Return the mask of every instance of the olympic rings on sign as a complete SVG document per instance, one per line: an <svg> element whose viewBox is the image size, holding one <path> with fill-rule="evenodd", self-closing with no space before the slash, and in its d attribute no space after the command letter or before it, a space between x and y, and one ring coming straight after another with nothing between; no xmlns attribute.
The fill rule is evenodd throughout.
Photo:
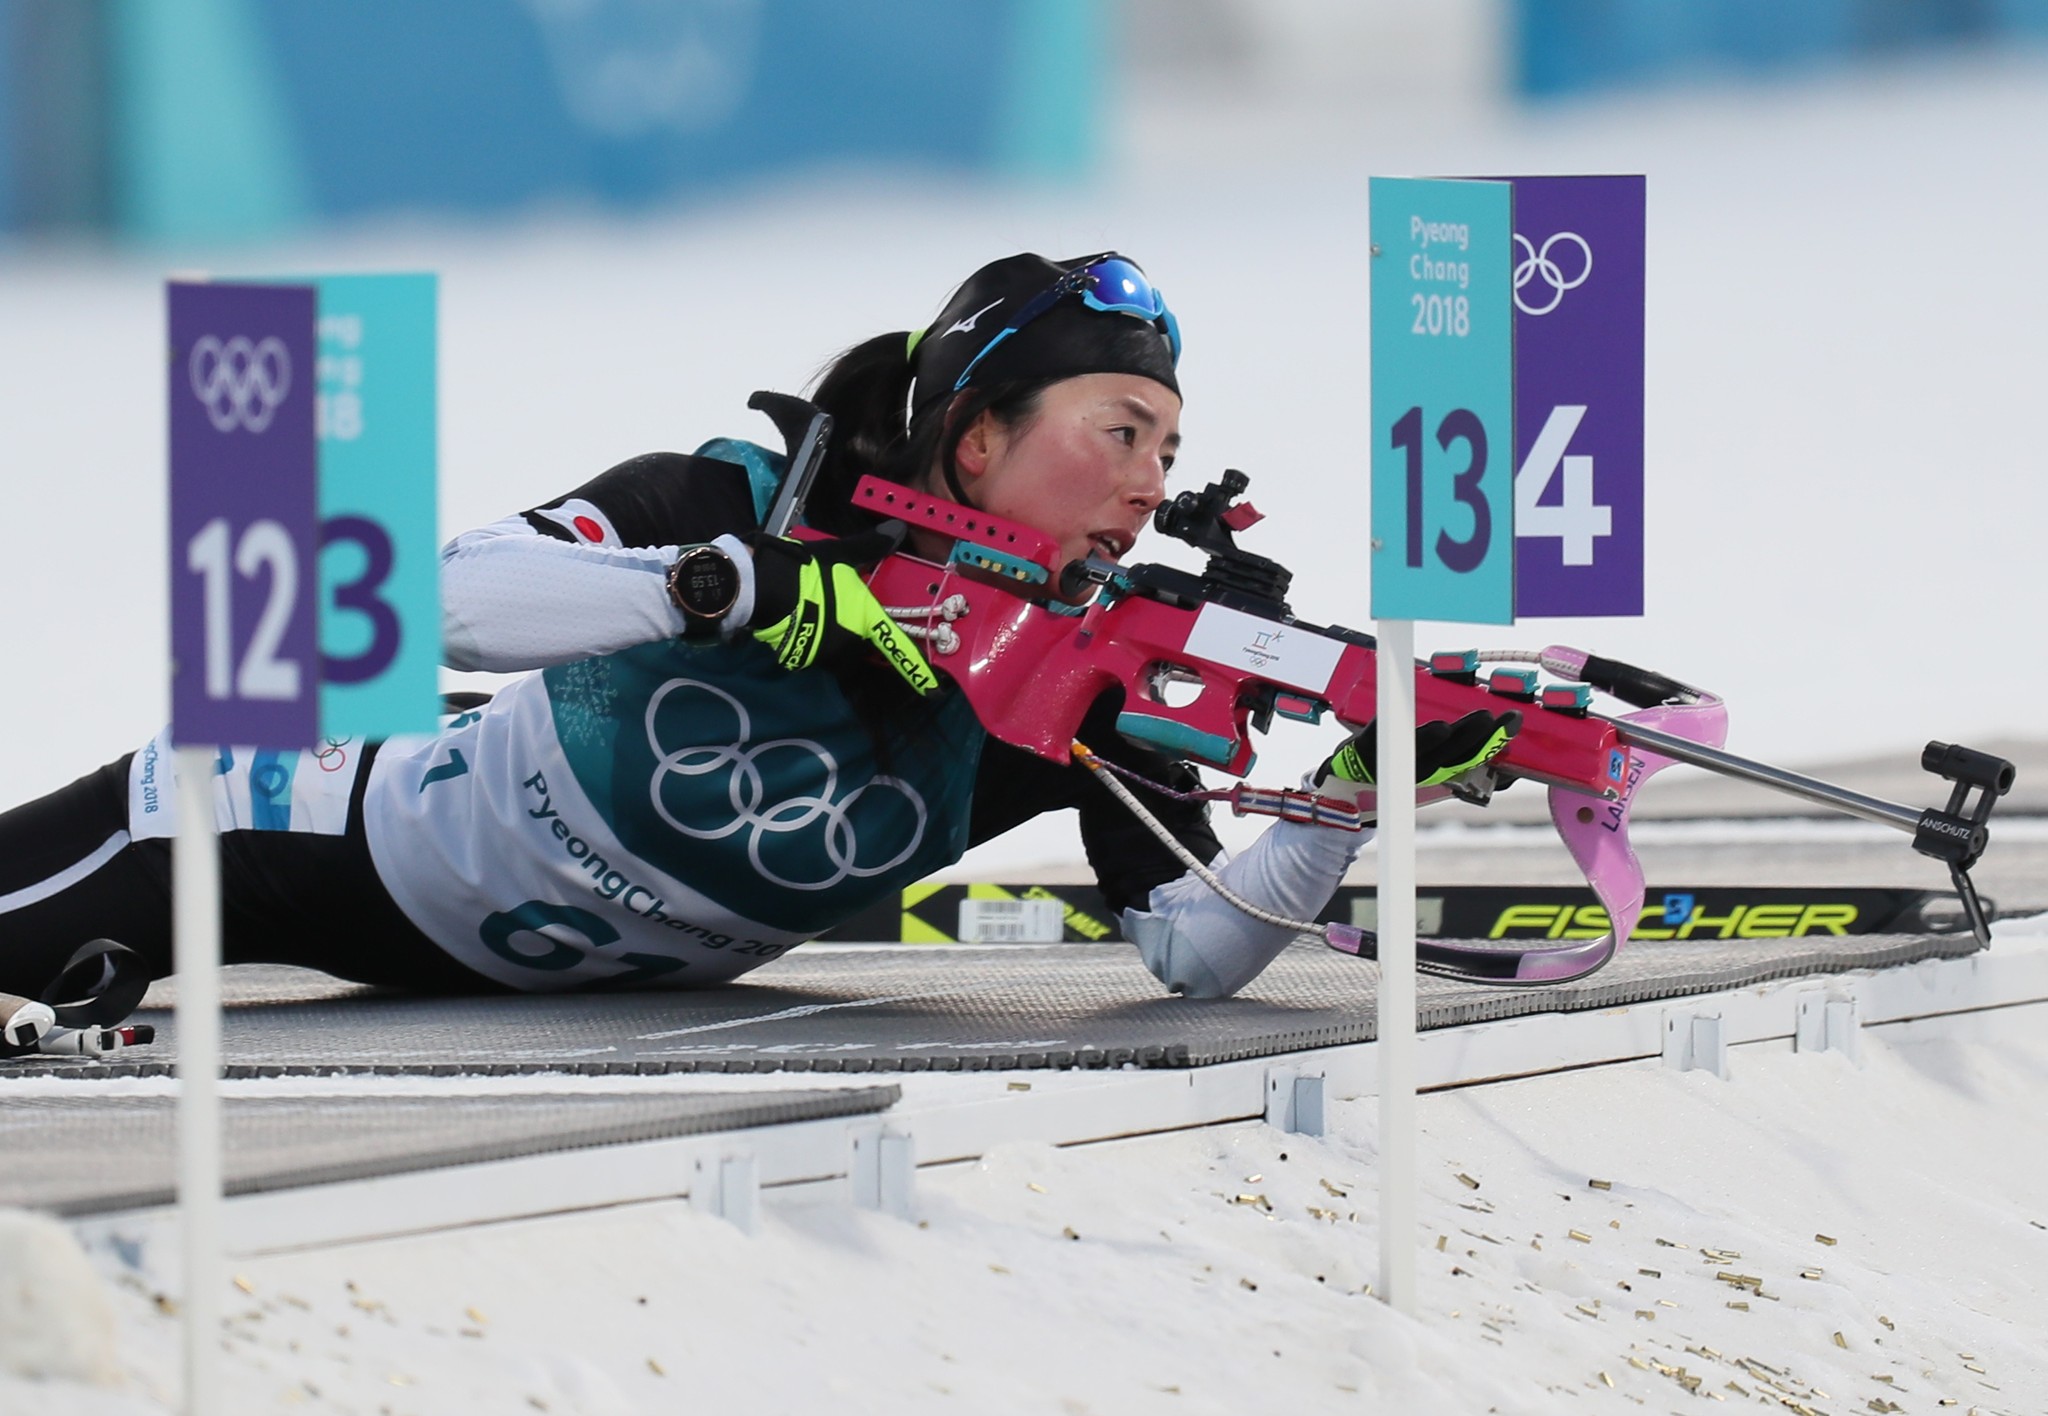
<svg viewBox="0 0 2048 1416"><path fill-rule="evenodd" d="M266 430L291 387L290 356L281 339L268 335L258 343L239 335L224 341L208 334L194 344L187 369L192 392L202 403L215 430L225 433L241 429L260 434Z"/></svg>
<svg viewBox="0 0 2048 1416"><path fill-rule="evenodd" d="M841 798L837 796L838 766L829 752L812 740L785 737L749 745L751 718L738 698L710 684L681 678L668 681L650 697L644 718L648 744L658 760L650 784L650 800L656 814L677 833L698 840L721 840L746 827L748 858L761 877L784 888L809 891L829 889L849 878L871 878L899 867L920 847L927 823L927 807L914 788L893 776L877 776ZM732 742L722 746L692 745L672 750L663 747L656 730L657 711L672 692L695 689L721 700L733 713ZM889 861L862 866L851 809L869 790L895 790L910 804L917 822L909 840ZM678 819L663 800L662 787L670 777L700 777L726 772L726 794L734 819L715 826L692 826ZM763 837L804 832L822 819L825 824L816 841L834 870L826 878L810 881L785 879L762 861ZM759 762L770 753L791 750L812 754L825 768L824 785L816 795L791 797L762 809L768 793Z"/></svg>
<svg viewBox="0 0 2048 1416"><path fill-rule="evenodd" d="M1515 234L1513 240L1525 255L1515 266L1512 278L1515 305L1522 313L1534 316L1544 315L1557 308L1566 292L1578 288L1590 276L1593 260L1589 243L1576 233L1566 231L1556 233L1546 239L1539 250L1520 234ZM1567 279L1559 265L1551 256L1552 249L1560 240L1577 244L1582 256L1577 274ZM1551 291L1548 302L1536 307L1524 302L1521 291L1538 277Z"/></svg>

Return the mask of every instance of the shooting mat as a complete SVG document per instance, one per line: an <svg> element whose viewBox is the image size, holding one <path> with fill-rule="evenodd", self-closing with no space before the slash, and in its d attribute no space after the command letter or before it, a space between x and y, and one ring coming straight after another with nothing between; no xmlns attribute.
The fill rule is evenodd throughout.
<svg viewBox="0 0 2048 1416"><path fill-rule="evenodd" d="M229 1078L351 1074L435 1076L565 1073L602 1076L691 1072L887 1072L1136 1066L1189 1067L1373 1039L1377 966L1301 940L1235 999L1197 1001L1164 995L1128 946L1043 945L802 949L732 984L698 991L422 999L390 996L289 969L229 969L224 1044ZM1540 988L1490 987L1423 978L1418 1022L1425 1030L1538 1013L1600 1009L1741 987L1778 979L1964 956L1978 947L1968 934L1633 942L1609 967L1578 984ZM0 1097L9 1078L58 1075L86 1078L169 1076L177 1043L171 1013L154 1007L137 1016L159 1028L157 1043L102 1061L23 1059L0 1065Z"/></svg>
<svg viewBox="0 0 2048 1416"><path fill-rule="evenodd" d="M225 1193L239 1195L547 1153L876 1112L891 1106L901 1094L897 1086L648 1095L578 1095L229 1097L224 1100ZM0 1206L35 1207L67 1217L171 1204L175 1197L175 1098L168 1096L95 1096L83 1088L75 1095L12 1097L0 1111Z"/></svg>

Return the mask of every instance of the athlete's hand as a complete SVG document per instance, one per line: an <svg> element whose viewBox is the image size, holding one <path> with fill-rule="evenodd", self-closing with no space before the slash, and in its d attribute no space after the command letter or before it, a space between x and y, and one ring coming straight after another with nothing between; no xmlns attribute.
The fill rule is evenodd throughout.
<svg viewBox="0 0 2048 1416"><path fill-rule="evenodd" d="M861 578L857 567L882 559L893 551L899 539L881 531L814 543L755 534L748 540L755 569L755 609L745 628L774 651L781 666L794 672L821 662L836 662L872 647L919 694L936 690L939 680L913 639L889 618Z"/></svg>
<svg viewBox="0 0 2048 1416"><path fill-rule="evenodd" d="M1416 734L1416 784L1420 787L1441 785L1485 765L1500 754L1522 725L1521 713L1513 710L1497 716L1479 709L1453 722L1432 722L1419 725ZM1369 723L1345 742L1318 770L1314 781L1318 787L1328 778L1365 786L1373 786L1376 760L1376 723Z"/></svg>

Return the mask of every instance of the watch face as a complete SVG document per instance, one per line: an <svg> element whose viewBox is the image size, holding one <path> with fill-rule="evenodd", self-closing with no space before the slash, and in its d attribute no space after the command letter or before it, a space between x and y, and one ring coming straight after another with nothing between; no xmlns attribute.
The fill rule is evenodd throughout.
<svg viewBox="0 0 2048 1416"><path fill-rule="evenodd" d="M720 618L729 611L738 595L739 581L738 571L729 557L717 549L699 548L686 553L678 563L673 580L676 601L686 614L707 618Z"/></svg>

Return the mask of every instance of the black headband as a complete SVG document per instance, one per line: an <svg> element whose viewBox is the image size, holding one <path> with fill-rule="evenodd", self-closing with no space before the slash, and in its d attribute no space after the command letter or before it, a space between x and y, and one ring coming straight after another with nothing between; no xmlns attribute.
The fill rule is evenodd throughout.
<svg viewBox="0 0 2048 1416"><path fill-rule="evenodd" d="M990 342L1005 329L1008 318L1054 284L1065 272L1092 257L1057 263L1027 252L985 265L963 283L908 352L915 368L911 399L913 418L952 393L964 370L987 349L968 386L1007 381L1067 378L1092 373L1128 373L1152 379L1178 394L1172 349L1166 336L1155 324L1135 315L1090 309L1077 298L1064 300L989 349Z"/></svg>

